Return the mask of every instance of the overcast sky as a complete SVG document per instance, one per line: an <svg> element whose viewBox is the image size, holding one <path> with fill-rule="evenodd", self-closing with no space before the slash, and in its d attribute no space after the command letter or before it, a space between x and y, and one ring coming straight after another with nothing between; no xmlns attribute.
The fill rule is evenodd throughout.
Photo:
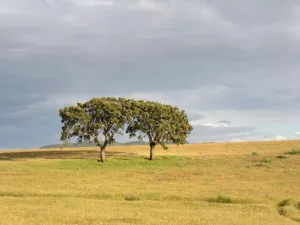
<svg viewBox="0 0 300 225"><path fill-rule="evenodd" d="M294 0L147 0L0 0L0 148L22 148L39 147L46 144L59 143L61 125L58 111L60 107L89 99L95 96L121 96L155 100L176 105L186 110L194 127L194 131L189 138L190 142L298 139L300 129L300 0ZM128 140L124 135L119 141Z"/></svg>

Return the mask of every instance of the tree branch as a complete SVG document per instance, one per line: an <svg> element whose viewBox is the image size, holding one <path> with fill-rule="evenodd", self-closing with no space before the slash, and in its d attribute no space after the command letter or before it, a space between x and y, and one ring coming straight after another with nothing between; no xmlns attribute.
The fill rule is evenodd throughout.
<svg viewBox="0 0 300 225"><path fill-rule="evenodd" d="M98 137L94 137L94 142L95 140L96 145L102 149L103 145L102 146L101 142Z"/></svg>

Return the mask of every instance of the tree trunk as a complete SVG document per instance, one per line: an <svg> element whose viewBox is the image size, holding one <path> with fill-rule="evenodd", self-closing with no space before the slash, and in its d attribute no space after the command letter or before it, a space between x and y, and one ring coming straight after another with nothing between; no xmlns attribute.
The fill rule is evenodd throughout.
<svg viewBox="0 0 300 225"><path fill-rule="evenodd" d="M155 150L154 152L155 148L155 145L150 145L150 158L148 159L153 160L155 157Z"/></svg>
<svg viewBox="0 0 300 225"><path fill-rule="evenodd" d="M105 162L105 149L101 149L100 154L100 162L103 163Z"/></svg>

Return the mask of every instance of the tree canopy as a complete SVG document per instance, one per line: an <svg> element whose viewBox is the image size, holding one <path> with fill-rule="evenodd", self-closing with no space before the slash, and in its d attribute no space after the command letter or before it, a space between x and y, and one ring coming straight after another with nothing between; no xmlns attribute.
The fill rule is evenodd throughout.
<svg viewBox="0 0 300 225"><path fill-rule="evenodd" d="M154 159L154 151L155 147L159 144L165 149L167 149L167 143L173 143L178 145L187 143L187 136L193 129L189 122L188 118L185 111L179 109L178 107L159 103L152 101L141 101L134 101L132 105L133 110L132 113L132 120L129 125L126 131L131 138L136 136L140 139L146 138L149 140L150 150L150 160Z"/></svg>
<svg viewBox="0 0 300 225"><path fill-rule="evenodd" d="M77 137L77 142L90 141L94 141L96 145L100 147L101 151L100 156L101 163L105 161L105 150L108 145L114 143L116 134L121 134L124 127L130 120L131 117L126 109L125 105L128 100L121 98L103 97L105 98L95 98L85 103L77 103L77 106L68 106L60 110L61 122L63 123L61 139L62 141L66 141L73 137ZM103 141L101 141L100 136L103 136Z"/></svg>
<svg viewBox="0 0 300 225"><path fill-rule="evenodd" d="M170 142L178 145L187 143L187 136L193 129L188 120L186 113L175 106L167 105L152 101L135 100L131 99L107 97L94 98L84 103L79 103L75 106L68 106L58 111L61 118L62 126L61 140L67 143L69 139L76 137L78 142L93 141L100 149L100 161L105 162L105 150L108 145L114 143L117 134L121 134L125 129L130 138L137 137L140 139L148 138L150 147L150 160L154 159L154 149L158 144L167 149L166 144Z"/></svg>

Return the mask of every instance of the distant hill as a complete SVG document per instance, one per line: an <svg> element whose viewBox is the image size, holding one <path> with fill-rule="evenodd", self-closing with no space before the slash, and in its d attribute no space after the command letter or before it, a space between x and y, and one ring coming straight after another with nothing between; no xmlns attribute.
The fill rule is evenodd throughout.
<svg viewBox="0 0 300 225"><path fill-rule="evenodd" d="M142 145L146 145L150 144L148 142L140 141L132 141L130 142L124 142L126 143L117 142L113 144L109 145L112 146L127 146ZM84 147L93 147L97 146L93 143L83 142L85 143L70 143L66 146L67 148ZM59 148L63 145L61 144L52 144L50 145L43 146L39 149L44 149Z"/></svg>

